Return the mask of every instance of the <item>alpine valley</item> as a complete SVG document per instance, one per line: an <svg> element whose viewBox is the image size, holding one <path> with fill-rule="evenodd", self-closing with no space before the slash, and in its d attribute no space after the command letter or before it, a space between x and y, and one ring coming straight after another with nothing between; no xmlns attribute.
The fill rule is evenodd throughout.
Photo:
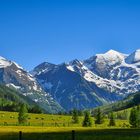
<svg viewBox="0 0 140 140"><path fill-rule="evenodd" d="M140 91L140 50L136 50L136 51L129 55L125 54L112 50L111 50L103 54L98 54L88 59L81 61L77 59L67 63L57 64L59 65L44 62L33 69L30 73L25 70L17 64L2 57L0 57L0 83L9 87L17 90L17 93L28 98L45 110L50 113L56 113L62 111L69 111L74 108L79 109L89 109L94 108L98 106L105 105L124 99L129 95Z"/></svg>

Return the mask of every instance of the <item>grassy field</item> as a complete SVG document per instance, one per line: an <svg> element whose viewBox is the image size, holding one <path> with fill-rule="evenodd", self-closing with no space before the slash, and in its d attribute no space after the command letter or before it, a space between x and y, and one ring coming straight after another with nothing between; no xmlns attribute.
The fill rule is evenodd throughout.
<svg viewBox="0 0 140 140"><path fill-rule="evenodd" d="M29 114L28 119L28 121L27 125L30 126L34 126L51 127L82 127L83 116L79 118L79 123L77 124L73 124L72 122L72 118L71 116L61 115L55 115L39 114ZM18 126L18 113L14 112L8 112L0 111L0 126ZM116 120L116 128L127 128L129 127L129 123L128 120ZM91 127L98 128L108 128L109 120L107 119L105 119L105 122L101 125L95 125L94 122L94 117L92 120L93 122L93 126Z"/></svg>
<svg viewBox="0 0 140 140"><path fill-rule="evenodd" d="M107 119L106 118L104 124L100 125L95 125L94 122L94 118L92 119L93 121L93 126L89 128L86 128L82 127L82 125L83 117L80 117L80 122L77 124L73 124L71 119L72 117L71 116L57 115L36 114L29 114L27 126L18 126L18 113L10 112L2 112L1 110L0 115L0 140L18 140L19 138L19 131L23 131L23 139L21 140L72 140L72 136L71 131L74 130L76 131L76 140L128 140L140 140L140 130L138 129L130 129L129 126L128 120L116 120L116 126L114 127L110 127L108 126L109 120Z"/></svg>

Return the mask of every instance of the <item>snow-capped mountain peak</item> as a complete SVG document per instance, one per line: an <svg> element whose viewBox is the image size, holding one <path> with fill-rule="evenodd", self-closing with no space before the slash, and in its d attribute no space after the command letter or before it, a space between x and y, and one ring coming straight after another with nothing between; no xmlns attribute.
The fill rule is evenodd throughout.
<svg viewBox="0 0 140 140"><path fill-rule="evenodd" d="M18 68L24 70L23 67L22 67L18 64L15 62L12 63Z"/></svg>
<svg viewBox="0 0 140 140"><path fill-rule="evenodd" d="M4 58L0 56L0 68L2 68L10 66L12 63Z"/></svg>
<svg viewBox="0 0 140 140"><path fill-rule="evenodd" d="M126 63L131 64L135 63L140 62L140 49L137 50L128 56L125 61Z"/></svg>
<svg viewBox="0 0 140 140"><path fill-rule="evenodd" d="M6 59L4 57L0 56L0 60L2 59Z"/></svg>
<svg viewBox="0 0 140 140"><path fill-rule="evenodd" d="M119 52L111 49L112 50L107 51L105 54L113 55L116 54L121 54Z"/></svg>
<svg viewBox="0 0 140 140"><path fill-rule="evenodd" d="M107 52L103 54L99 54L95 55L97 56L97 61L104 61L109 62L107 61L112 62L112 64L114 64L119 62L123 60L125 56L122 54L114 50L111 50L107 51Z"/></svg>
<svg viewBox="0 0 140 140"><path fill-rule="evenodd" d="M75 60L69 62L68 64L71 65L81 65L83 63L77 59L73 59Z"/></svg>
<svg viewBox="0 0 140 140"><path fill-rule="evenodd" d="M18 68L23 70L23 69L20 65L13 61L8 60L5 58L0 56L0 68L4 68L8 67L12 65L14 65Z"/></svg>
<svg viewBox="0 0 140 140"><path fill-rule="evenodd" d="M0 84L2 84L7 86L11 88L15 88L16 90L20 91L19 94L21 94L25 96L27 96L27 98L29 98L38 105L42 108L46 110L48 112L57 112L57 108L58 110L60 109L61 111L61 108L57 104L49 93L44 92L42 88L37 81L34 76L33 76L16 63L12 61L6 59L2 57L0 57ZM45 67L47 65L46 63Z"/></svg>
<svg viewBox="0 0 140 140"><path fill-rule="evenodd" d="M53 97L67 110L69 110L75 107L79 109L90 108L101 105L105 103L110 103L122 99L128 95L138 91L140 91L140 67L138 63L130 64L125 62L128 58L133 62L140 62L140 50L134 51L136 52L128 56L128 55L118 52L114 50L110 50L103 54L98 54L93 56L86 60L80 61L76 59L67 63L63 63L52 68L50 66L46 68L51 70L43 72L40 68L40 73L36 74L35 77L46 92L50 92ZM49 89L48 87L49 84Z"/></svg>
<svg viewBox="0 0 140 140"><path fill-rule="evenodd" d="M29 72L33 75L39 75L40 73L44 73L52 69L55 69L53 68L57 65L51 63L45 62L44 62L40 64L34 68L34 71Z"/></svg>

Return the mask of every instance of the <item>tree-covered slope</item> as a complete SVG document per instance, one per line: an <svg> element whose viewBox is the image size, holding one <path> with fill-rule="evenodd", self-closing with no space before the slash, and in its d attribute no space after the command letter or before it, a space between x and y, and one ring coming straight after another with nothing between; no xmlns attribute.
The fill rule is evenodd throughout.
<svg viewBox="0 0 140 140"><path fill-rule="evenodd" d="M9 111L18 111L20 104L24 103L25 104L28 106L29 112L34 112L38 113L44 111L44 110L40 108L40 107L36 105L36 103L29 98L19 93L19 91L18 91L13 88L13 89L8 87L4 85L0 85L0 110Z"/></svg>
<svg viewBox="0 0 140 140"><path fill-rule="evenodd" d="M123 99L125 100L119 101L118 102L103 106L99 107L104 113L108 113L112 111L118 111L126 109L140 104L140 92L136 92L138 93L130 94L127 98ZM96 107L94 110L93 108L93 112L97 109Z"/></svg>

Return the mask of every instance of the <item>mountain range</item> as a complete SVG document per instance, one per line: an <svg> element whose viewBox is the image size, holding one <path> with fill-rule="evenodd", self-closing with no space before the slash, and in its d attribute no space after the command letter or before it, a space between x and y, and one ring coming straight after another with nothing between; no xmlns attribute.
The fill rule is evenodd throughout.
<svg viewBox="0 0 140 140"><path fill-rule="evenodd" d="M26 97L30 99L38 105L44 110L46 110L46 112L53 113L54 113L58 112L62 110L61 106L55 101L54 100L49 93L43 91L41 87L33 76L16 63L8 60L2 57L0 57L0 83L1 85L5 85L8 87L13 88L19 91L18 93L25 96Z"/></svg>
<svg viewBox="0 0 140 140"><path fill-rule="evenodd" d="M140 91L140 50L136 50L136 51L129 55L125 54L112 50L111 50L103 54L98 54L93 56L88 59L84 60L79 60L75 59L67 63L57 64L59 65L44 62L35 67L31 72L28 72L14 62L8 60L0 56L0 83L13 88L17 89L22 95L26 96L35 102L44 109L48 112L55 113L61 111L68 111L74 108L81 109L87 109L116 102L125 98L129 95Z"/></svg>

